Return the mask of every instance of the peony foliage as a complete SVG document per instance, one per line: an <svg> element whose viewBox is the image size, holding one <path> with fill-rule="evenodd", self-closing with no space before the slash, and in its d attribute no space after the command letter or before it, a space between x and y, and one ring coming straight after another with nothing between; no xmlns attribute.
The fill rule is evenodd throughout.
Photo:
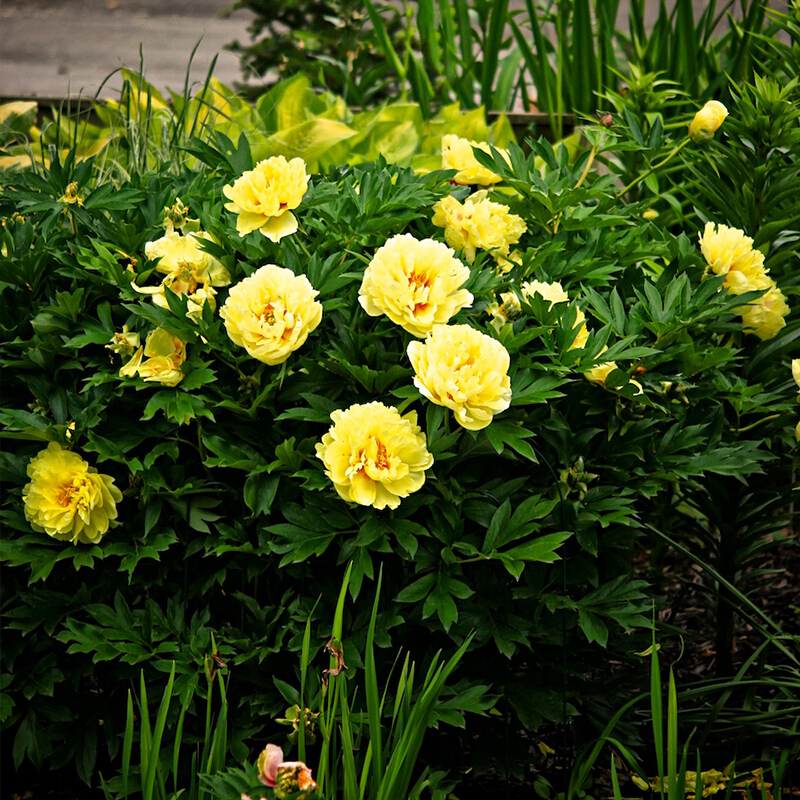
<svg viewBox="0 0 800 800"><path fill-rule="evenodd" d="M611 166L638 145L632 127L588 129L589 147L575 154L541 140L507 149L471 148L475 164L448 164L425 174L379 160L317 172L283 159L275 183L244 137L193 143L194 164L143 169L110 184L90 160L54 157L48 168L4 174L0 300L3 449L4 638L2 723L14 738L16 763L73 763L88 783L98 758L116 757L128 683L142 668L152 681L176 665L175 691L188 705L185 730L202 728L212 662L229 671L228 704L237 710L229 747L239 761L280 729L308 619L330 620L348 563L352 600L366 597L383 566L385 597L372 632L386 666L402 649L430 655L476 634L438 721L465 725L464 712L483 712L502 694L520 726L595 719L604 705L598 666L610 655L626 670L651 640L652 606L659 596L630 557L687 518L713 525L707 499L789 473L797 414L785 354L798 323L785 263L796 254L792 238L745 231L716 243L732 220L706 196L703 215L644 217L646 201L627 202L611 174L590 169L599 152ZM358 671L368 616L354 604L342 659ZM448 236L458 205L472 206L476 235ZM704 171L719 141L682 153L688 170ZM733 290L735 261L774 281ZM502 239L484 239L484 214ZM452 183L463 168L475 186ZM472 191L490 173L495 189Z"/></svg>

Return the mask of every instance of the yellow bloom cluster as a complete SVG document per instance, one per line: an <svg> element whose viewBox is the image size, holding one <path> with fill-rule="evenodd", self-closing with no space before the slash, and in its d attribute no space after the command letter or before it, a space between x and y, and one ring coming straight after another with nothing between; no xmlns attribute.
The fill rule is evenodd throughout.
<svg viewBox="0 0 800 800"><path fill-rule="evenodd" d="M230 284L230 275L220 261L201 248L202 240L215 241L211 235L202 231L184 235L172 229L165 236L145 244L145 256L152 261L158 259L155 271L167 274L159 287L142 287L132 284L133 288L140 293L152 295L154 303L163 308L169 308L165 293L165 286L176 294L187 296L187 316L195 321L201 316L204 303L208 302L213 310L216 306L214 286L226 286Z"/></svg>
<svg viewBox="0 0 800 800"><path fill-rule="evenodd" d="M258 163L253 170L246 171L231 185L223 186L223 193L231 202L225 204L225 208L237 214L237 231L242 237L257 229L271 241L277 242L282 238L297 231L298 223L291 210L298 207L306 193L309 177L306 172L305 163L300 157L287 162L284 156L274 156Z"/></svg>
<svg viewBox="0 0 800 800"><path fill-rule="evenodd" d="M697 112L689 126L689 137L697 144L704 145L711 141L715 133L728 115L728 110L720 101L709 101Z"/></svg>
<svg viewBox="0 0 800 800"><path fill-rule="evenodd" d="M333 425L316 446L316 453L339 495L345 500L381 509L398 507L401 499L420 489L425 481L425 471L433 465L433 458L426 448L426 438L418 425L416 411L401 416L397 409L378 402L355 404L344 410L334 411L331 415Z"/></svg>
<svg viewBox="0 0 800 800"><path fill-rule="evenodd" d="M148 334L144 347L139 346L132 358L120 370L120 377L139 377L148 382L157 382L167 386L176 386L184 377L181 367L186 358L186 343L162 328L157 328Z"/></svg>
<svg viewBox="0 0 800 800"><path fill-rule="evenodd" d="M529 282L524 282L521 286L523 297L529 298L537 293L550 303L550 310L556 304L563 302L568 302L569 298L560 282L547 283L536 280ZM589 332L584 313L579 307L576 311L576 318L573 329L578 328L578 331L568 349L584 348L588 339Z"/></svg>
<svg viewBox="0 0 800 800"><path fill-rule="evenodd" d="M701 251L708 265L716 275L726 275L723 285L730 294L737 295L752 291L767 291L760 298L735 310L743 319L745 333L753 333L763 339L773 338L785 325L784 317L790 312L784 296L764 267L764 255L752 246L753 240L738 229L707 222L699 239Z"/></svg>
<svg viewBox="0 0 800 800"><path fill-rule="evenodd" d="M525 222L517 215L511 214L508 207L488 199L488 190L482 190L473 194L462 203L452 196L445 197L434 205L433 224L445 229L445 239L450 246L463 252L465 258L471 263L475 260L477 249L489 250L497 258L508 257L510 246L517 243L522 235L527 229Z"/></svg>
<svg viewBox="0 0 800 800"><path fill-rule="evenodd" d="M469 269L456 258L452 249L432 239L418 240L410 234L395 235L379 248L365 271L359 294L359 303L370 316L384 315L413 335L422 338L436 323L445 323L462 308L471 306L474 297L469 291L460 288L470 277Z"/></svg>
<svg viewBox="0 0 800 800"><path fill-rule="evenodd" d="M304 344L308 336L320 323L322 316L322 304L315 300L318 294L305 275L296 276L291 270L268 263L231 288L227 299L220 311L229 336L234 343L245 348L251 356L269 365L276 365L286 361L290 354Z"/></svg>
<svg viewBox="0 0 800 800"><path fill-rule="evenodd" d="M423 395L433 402L451 409L460 425L469 430L479 430L489 426L494 415L508 408L511 401L511 387L508 372L510 361L508 352L499 341L467 325L436 325L424 342L409 342L407 353L415 372L414 383Z"/></svg>
<svg viewBox="0 0 800 800"><path fill-rule="evenodd" d="M443 136L442 145L442 169L454 169L459 170L454 179L457 184L473 184L488 186L499 183L502 179L492 171L478 162L474 155L473 148L477 148L488 154L491 147L486 143L480 143L465 139L452 134ZM503 150L497 150L508 160L507 151Z"/></svg>
<svg viewBox="0 0 800 800"><path fill-rule="evenodd" d="M122 501L122 495L110 476L100 474L76 453L63 449L58 443L52 442L32 459L26 470L31 481L23 489L25 515L34 530L41 531L58 540L92 544L98 542L111 526L116 525L117 512L116 503Z"/></svg>

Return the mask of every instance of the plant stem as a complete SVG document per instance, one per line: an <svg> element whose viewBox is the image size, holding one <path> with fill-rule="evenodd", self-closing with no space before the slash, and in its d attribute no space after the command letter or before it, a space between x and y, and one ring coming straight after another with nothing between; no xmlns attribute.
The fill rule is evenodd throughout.
<svg viewBox="0 0 800 800"><path fill-rule="evenodd" d="M629 184L622 189L616 196L617 201L621 198L639 183L644 180L667 163L685 147L691 140L688 136L684 140L671 151L663 160L652 166L636 178Z"/></svg>

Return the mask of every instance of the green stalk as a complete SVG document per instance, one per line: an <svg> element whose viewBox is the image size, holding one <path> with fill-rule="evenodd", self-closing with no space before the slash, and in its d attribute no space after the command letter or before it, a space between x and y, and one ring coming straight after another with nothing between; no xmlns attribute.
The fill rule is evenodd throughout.
<svg viewBox="0 0 800 800"><path fill-rule="evenodd" d="M630 183L617 193L616 199L621 199L629 191L637 185L670 161L676 155L686 146L692 141L688 136L674 148L666 157L656 164L652 166L638 176Z"/></svg>
<svg viewBox="0 0 800 800"><path fill-rule="evenodd" d="M133 744L134 722L134 715L132 695L130 689L128 691L126 725L123 743L122 766L123 797L128 798L128 784L130 769L130 763Z"/></svg>
<svg viewBox="0 0 800 800"><path fill-rule="evenodd" d="M298 727L298 759L305 762L306 756L305 729L305 710L306 702L305 691L307 671L310 657L311 618L306 621L301 652L299 709L300 719Z"/></svg>
<svg viewBox="0 0 800 800"><path fill-rule="evenodd" d="M481 96L483 105L487 109L492 107L493 96L492 92L498 66L499 56L503 41L504 28L508 17L508 6L509 0L495 0L491 6L491 10L488 33L483 51L483 59L481 83Z"/></svg>
<svg viewBox="0 0 800 800"><path fill-rule="evenodd" d="M667 792L669 800L680 800L677 791L677 758L678 754L677 733L677 718L678 718L676 689L673 669L670 668L668 695L667 724Z"/></svg>
<svg viewBox="0 0 800 800"><path fill-rule="evenodd" d="M380 592L382 581L382 566L379 574L367 636L365 648L365 665L364 670L365 690L372 757L372 763L373 779L371 785L370 797L375 798L383 779L383 766L381 716L378 694L377 675L374 654L374 638Z"/></svg>
<svg viewBox="0 0 800 800"><path fill-rule="evenodd" d="M663 742L663 712L658 651L654 638L651 648L651 667L650 694L652 725L654 736L654 743L661 794L663 799L665 780Z"/></svg>

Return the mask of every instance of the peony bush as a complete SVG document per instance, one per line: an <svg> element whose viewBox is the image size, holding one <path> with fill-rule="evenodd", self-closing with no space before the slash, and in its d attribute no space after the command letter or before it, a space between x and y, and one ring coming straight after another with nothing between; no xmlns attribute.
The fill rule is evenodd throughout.
<svg viewBox="0 0 800 800"><path fill-rule="evenodd" d="M246 136L191 145L197 164L144 169L111 183L73 153L44 167L3 176L2 386L4 565L3 725L14 739L15 766L74 766L87 784L118 757L128 683L142 671L152 683L175 670L174 690L187 710L166 715L167 739L177 728L201 738L216 668L227 672L231 759L253 761L298 701L298 654L333 642L331 631L305 625L331 620L346 567L352 604L339 654L353 674L364 668L371 588L382 568L383 598L370 631L387 672L399 652L412 651L423 665L475 635L433 717L447 742L447 725L495 736L498 716L483 715L492 706L532 732L580 720L568 733L579 746L608 707L602 672L611 657L629 677L648 643L660 588L631 556L683 531L676 518L714 526L713 508L731 510L720 498L791 473L796 417L785 356L796 333L796 239L736 228L726 213L725 193L699 210L618 184L614 169L631 150L667 149L689 175L712 169L732 114L682 127L677 142L640 143L633 126L588 127L578 153L540 140L500 151L446 135L441 142L441 168L425 173L379 160L314 174L300 159L276 155L255 163ZM277 787L284 754L277 746L258 767ZM442 749L442 765L459 774L460 759ZM289 778L312 787L302 769ZM704 545L687 533L684 549Z"/></svg>

